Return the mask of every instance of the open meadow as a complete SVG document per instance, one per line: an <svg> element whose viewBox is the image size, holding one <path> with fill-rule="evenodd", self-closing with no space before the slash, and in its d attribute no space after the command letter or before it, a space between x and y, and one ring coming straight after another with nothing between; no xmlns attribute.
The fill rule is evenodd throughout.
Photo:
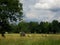
<svg viewBox="0 0 60 45"><path fill-rule="evenodd" d="M1 33L0 35L0 45L60 45L60 34L26 34L26 36L24 37L22 37L18 34L5 34L6 37L5 38L1 37Z"/></svg>

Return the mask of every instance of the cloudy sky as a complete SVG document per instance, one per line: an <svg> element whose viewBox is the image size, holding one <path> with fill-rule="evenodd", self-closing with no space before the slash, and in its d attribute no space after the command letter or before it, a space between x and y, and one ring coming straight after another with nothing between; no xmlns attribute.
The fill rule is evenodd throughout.
<svg viewBox="0 0 60 45"><path fill-rule="evenodd" d="M46 21L51 22L52 20L56 20L60 21L60 0L22 0L23 4L24 19L26 21L35 21L39 22L42 21Z"/></svg>

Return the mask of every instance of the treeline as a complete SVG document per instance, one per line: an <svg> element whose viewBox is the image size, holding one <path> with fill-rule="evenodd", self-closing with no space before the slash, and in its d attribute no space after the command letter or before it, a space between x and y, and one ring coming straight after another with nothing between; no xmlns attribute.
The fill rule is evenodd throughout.
<svg viewBox="0 0 60 45"><path fill-rule="evenodd" d="M47 34L52 33L56 34L54 33L60 33L60 22L56 21L58 20L54 20L50 23L51 22L39 22L41 23L35 22L21 22L17 25L15 24L11 24L11 29L10 33L17 33L21 32L30 33L46 33Z"/></svg>

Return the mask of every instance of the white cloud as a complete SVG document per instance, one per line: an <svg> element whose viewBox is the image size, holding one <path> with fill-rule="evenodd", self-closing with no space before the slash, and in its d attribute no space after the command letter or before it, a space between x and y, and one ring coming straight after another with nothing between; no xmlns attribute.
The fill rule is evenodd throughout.
<svg viewBox="0 0 60 45"><path fill-rule="evenodd" d="M34 6L35 8L40 9L49 9L51 7L46 3L42 3L44 4L38 3L37 2Z"/></svg>
<svg viewBox="0 0 60 45"><path fill-rule="evenodd" d="M59 8L60 6L60 0L39 0L39 2L37 2L34 6L35 8L40 9L48 9L55 8Z"/></svg>

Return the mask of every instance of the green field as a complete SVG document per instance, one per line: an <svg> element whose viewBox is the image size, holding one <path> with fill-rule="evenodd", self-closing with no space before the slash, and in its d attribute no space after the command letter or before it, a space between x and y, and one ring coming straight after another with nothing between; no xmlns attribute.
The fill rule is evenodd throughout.
<svg viewBox="0 0 60 45"><path fill-rule="evenodd" d="M1 34L0 37L0 45L60 45L60 34L26 34L26 36L24 37L22 37L18 34L5 34L6 38L1 37Z"/></svg>

